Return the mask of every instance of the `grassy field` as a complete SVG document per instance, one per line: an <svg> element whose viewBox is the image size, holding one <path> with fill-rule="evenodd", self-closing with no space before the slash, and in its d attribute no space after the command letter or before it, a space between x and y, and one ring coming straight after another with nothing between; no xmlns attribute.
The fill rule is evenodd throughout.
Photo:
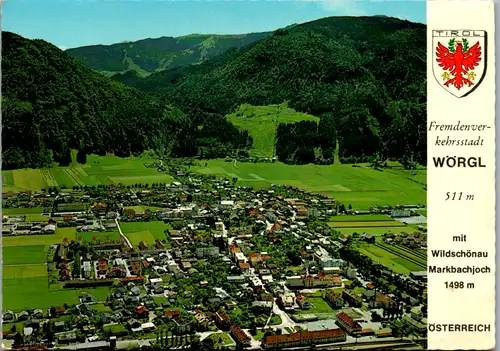
<svg viewBox="0 0 500 351"><path fill-rule="evenodd" d="M4 267L9 265L24 264L28 264L45 263L47 260L47 251L48 249L46 245L27 245L22 247L10 246L4 246L2 249L2 259Z"/></svg>
<svg viewBox="0 0 500 351"><path fill-rule="evenodd" d="M64 238L71 240L75 240L76 228L74 227L67 228L57 228L56 232L55 234L41 235L12 236L6 236L2 238L2 247L21 246L26 246L41 245L46 246L46 251L50 245L57 244L62 242Z"/></svg>
<svg viewBox="0 0 500 351"><path fill-rule="evenodd" d="M238 184L256 187L267 187L271 184L288 184L314 192L323 193L332 196L347 206L351 204L354 210L363 210L375 205L420 204L426 204L426 192L421 185L410 180L398 173L374 170L370 168L356 167L349 165L337 164L325 166L317 165L288 165L281 163L266 164L262 163L254 163L224 162L224 160L210 160L201 162L200 166L191 167L191 169L203 174L213 174L238 179Z"/></svg>
<svg viewBox="0 0 500 351"><path fill-rule="evenodd" d="M155 242L155 240L162 240L167 239L164 230L170 228L168 225L160 221L153 221L151 222L129 222L121 223L120 225L123 232L129 239L134 246L138 246L138 245L141 240L149 245L153 245Z"/></svg>
<svg viewBox="0 0 500 351"><path fill-rule="evenodd" d="M190 167L190 170L205 174L214 174L238 179L239 184L257 187L267 187L272 184L288 184L314 192L320 192L334 197L346 205L352 205L353 209L367 209L373 205L426 204L426 192L423 185L417 182L425 180L426 170L404 171L397 167L381 171L375 170L368 167L353 167L349 165L337 164L325 166L315 165L287 165L283 164L224 162L224 160L208 160L200 162L199 166ZM123 158L112 156L101 156L89 155L87 164L83 165L73 164L72 166L37 170L26 169L9 171L2 171L3 185L2 191L39 190L52 186L69 187L76 185L93 185L117 183L128 185L137 183L170 182L172 177L145 166L146 163L153 163L153 159L147 156ZM31 214L34 220L47 219L37 210ZM260 149L269 147L256 146ZM140 212L144 208L136 208Z"/></svg>
<svg viewBox="0 0 500 351"><path fill-rule="evenodd" d="M301 314L318 314L333 313L334 311L325 300L321 297L307 297L307 299L311 304L311 308L307 310L300 310L296 311L296 313Z"/></svg>
<svg viewBox="0 0 500 351"><path fill-rule="evenodd" d="M397 234L404 232L411 233L417 230L409 226L396 227L392 226L390 227L355 227L335 228L335 230L343 234L351 234L356 233L360 234L381 235L387 233Z"/></svg>
<svg viewBox="0 0 500 351"><path fill-rule="evenodd" d="M80 239L80 238L84 241L93 241L95 237L96 242L97 241L104 241L109 240L116 241L120 239L119 237L119 233L118 231L115 231L111 232L80 232L75 234L76 239Z"/></svg>
<svg viewBox="0 0 500 351"><path fill-rule="evenodd" d="M380 227L403 227L406 225L399 221L360 221L354 222L356 221L351 221L343 222L338 221L334 222L328 222L328 225L334 228L370 228L375 227L373 228Z"/></svg>
<svg viewBox="0 0 500 351"><path fill-rule="evenodd" d="M250 151L250 154L255 156L270 157L274 156L276 131L278 124L283 123L294 123L302 121L312 121L319 122L319 118L308 114L298 112L289 108L284 104L277 106L255 106L243 104L233 113L225 117L233 124L243 130L247 130L253 139L253 146Z"/></svg>
<svg viewBox="0 0 500 351"><path fill-rule="evenodd" d="M149 210L154 212L155 211L163 209L161 207L147 206L125 206L124 209L127 209L132 210L136 213L143 213L147 210L149 209Z"/></svg>
<svg viewBox="0 0 500 351"><path fill-rule="evenodd" d="M43 169L23 169L6 171L2 171L2 192L10 191L39 190L57 186L61 188L70 188L74 186L109 184L116 184L121 183L125 185L129 185L137 183L170 182L173 178L167 175L163 172L159 172L154 168L149 168L145 167L144 163L151 163L153 160L146 156L137 157L121 158L113 156L103 156L89 155L87 158L87 164L83 165L74 163L70 166L66 167L58 167Z"/></svg>
<svg viewBox="0 0 500 351"><path fill-rule="evenodd" d="M11 216L26 216L26 221L41 222L47 222L51 217L43 214L45 208L38 207L36 208L2 208L2 215ZM63 218L57 218L56 216L55 220L60 220Z"/></svg>
<svg viewBox="0 0 500 351"><path fill-rule="evenodd" d="M83 290L69 290L49 291L46 261L49 247L54 244L61 243L65 237L74 241L76 234L76 228L57 228L56 234L50 235L8 236L2 238L2 253L3 259L2 284L3 308L18 311L30 308L48 308L66 303L71 304L78 302L78 295L79 291L85 291L104 301L108 293L108 288L102 288ZM92 233L78 233L79 235Z"/></svg>
<svg viewBox="0 0 500 351"><path fill-rule="evenodd" d="M49 291L48 285L47 272L44 265L44 276L41 269L36 274L30 270L30 274L23 274L22 278L18 273L20 271L13 272L8 267L4 267L3 286L2 294L3 298L3 309L17 311L36 308L49 308L52 306L59 306L66 303L70 305L79 302L78 297L80 292L84 291L94 296L99 300L104 300L108 294L108 288L100 288L80 290L69 290Z"/></svg>
<svg viewBox="0 0 500 351"><path fill-rule="evenodd" d="M378 221L393 221L393 220L390 216L383 214L368 214L366 215L344 215L332 216L330 219L331 222L358 222L371 221L369 222Z"/></svg>

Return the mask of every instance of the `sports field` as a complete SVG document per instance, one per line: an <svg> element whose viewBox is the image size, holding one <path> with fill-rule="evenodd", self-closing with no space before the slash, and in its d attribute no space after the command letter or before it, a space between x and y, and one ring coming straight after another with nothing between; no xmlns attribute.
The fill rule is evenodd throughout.
<svg viewBox="0 0 500 351"><path fill-rule="evenodd" d="M281 163L268 164L264 163L254 163L226 162L222 160L209 160L200 162L200 166L190 167L198 172L204 174L214 174L238 179L239 184L257 187L267 187L272 184L286 184L329 195L347 206L351 204L353 209L367 209L372 206L415 204L426 204L426 193L422 185L411 180L401 172L392 172L380 171L367 167L352 167L352 165L337 164L324 166L316 165L288 165Z"/></svg>
<svg viewBox="0 0 500 351"><path fill-rule="evenodd" d="M138 183L170 182L173 178L165 174L165 172L159 172L154 168L148 168L144 165L154 161L146 156L138 157L119 158L114 156L104 156L88 155L86 164L82 165L74 163L70 166L66 167L57 167L45 169L23 169L6 171L2 171L2 192L11 191L36 190L46 189L49 187L71 188L74 186L81 186L88 185L93 186L103 184L116 184L121 183L125 185L130 185Z"/></svg>

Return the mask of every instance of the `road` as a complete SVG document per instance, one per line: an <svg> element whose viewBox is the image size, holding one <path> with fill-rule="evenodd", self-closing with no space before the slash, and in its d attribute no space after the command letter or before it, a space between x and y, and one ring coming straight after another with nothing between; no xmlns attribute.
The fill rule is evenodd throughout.
<svg viewBox="0 0 500 351"><path fill-rule="evenodd" d="M115 222L119 231L120 235L120 237L124 239L127 244L127 246L131 249L133 249L133 246L130 241L123 233L121 228L119 224L118 217L118 215L116 219L115 217Z"/></svg>

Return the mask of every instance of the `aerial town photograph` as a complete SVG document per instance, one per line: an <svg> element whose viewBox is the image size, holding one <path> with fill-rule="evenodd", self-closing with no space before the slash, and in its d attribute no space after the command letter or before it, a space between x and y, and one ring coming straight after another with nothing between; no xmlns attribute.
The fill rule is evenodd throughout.
<svg viewBox="0 0 500 351"><path fill-rule="evenodd" d="M19 0L2 2L2 209L2 349L22 350L422 350L427 348L426 24L426 2L190 1Z"/></svg>

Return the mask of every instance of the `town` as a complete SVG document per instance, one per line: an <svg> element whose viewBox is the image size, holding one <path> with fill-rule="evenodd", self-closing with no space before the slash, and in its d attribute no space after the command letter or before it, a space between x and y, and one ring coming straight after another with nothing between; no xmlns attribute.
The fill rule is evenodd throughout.
<svg viewBox="0 0 500 351"><path fill-rule="evenodd" d="M38 299L40 306L22 303L30 298L21 292L15 307L3 298L3 341L5 346L19 349L27 347L73 349L137 348L142 346L157 349L281 349L319 345L342 345L392 343L397 346L411 344L424 347L426 340L426 227L414 224L409 230L381 233L359 232L344 234L331 225L332 219L369 218L412 222L417 205L386 206L358 212L328 196L285 185L272 185L266 189L250 188L234 179L178 171L172 183L122 185L76 186L66 192L53 187L39 192L9 192L3 194L3 240L35 240L27 246L4 247L4 269L10 269L16 281L29 278L36 247L46 248L42 272L47 281ZM400 256L417 268L409 273L401 273L369 253L378 251ZM73 292L79 299L73 303L66 295ZM32 209L43 209L43 213L33 213Z"/></svg>

